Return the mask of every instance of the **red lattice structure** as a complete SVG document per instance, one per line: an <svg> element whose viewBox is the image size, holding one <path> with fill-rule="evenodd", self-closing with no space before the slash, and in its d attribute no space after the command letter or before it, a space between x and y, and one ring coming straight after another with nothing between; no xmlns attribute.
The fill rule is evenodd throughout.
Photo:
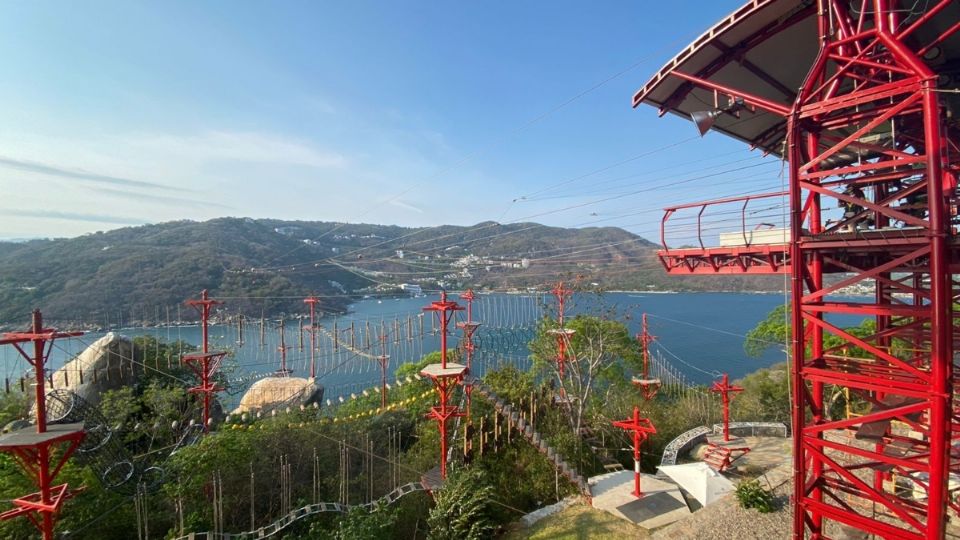
<svg viewBox="0 0 960 540"><path fill-rule="evenodd" d="M622 421L614 421L611 425L632 432L633 441L634 463L634 481L635 487L633 493L638 499L643 496L641 488L641 472L640 468L641 444L651 435L657 432L650 419L640 417L639 411L639 407L634 407L632 418Z"/></svg>
<svg viewBox="0 0 960 540"><path fill-rule="evenodd" d="M45 366L54 341L60 338L83 335L83 332L59 332L51 328L44 328L42 314L38 309L32 313L32 323L29 331L6 333L0 336L0 345L12 345L33 368L35 375L35 427L22 429L0 435L0 451L10 454L14 460L34 482L38 491L12 500L13 508L0 514L0 521L24 516L39 530L44 540L53 540L55 519L65 501L80 490L70 490L67 484L53 485L61 469L81 443L85 435L82 423L47 425L45 381Z"/></svg>
<svg viewBox="0 0 960 540"><path fill-rule="evenodd" d="M447 443L447 424L450 419L463 416L458 407L449 403L452 392L467 373L467 366L447 361L447 341L449 324L457 311L461 311L465 309L454 301L448 301L446 292L442 291L440 300L433 302L422 310L428 312L433 312L438 318L441 342L441 364L429 364L421 371L421 375L430 378L436 386L439 398L439 404L432 407L427 417L437 420L440 437L440 479L446 479Z"/></svg>
<svg viewBox="0 0 960 540"><path fill-rule="evenodd" d="M190 388L189 392L199 394L202 400L202 420L204 432L208 432L210 427L211 419L210 411L211 401L215 393L223 389L213 379L227 353L223 351L209 351L209 333L208 329L211 310L213 306L223 303L209 298L208 291L203 289L200 300L187 300L186 305L194 307L199 311L201 318L202 343L200 353L192 353L183 355L181 359L196 375L200 380L200 384Z"/></svg>
<svg viewBox="0 0 960 540"><path fill-rule="evenodd" d="M670 61L634 97L634 104L646 103L694 119L700 129L711 127L784 159L788 183L787 193L763 194L767 198L787 196L788 228L762 232L748 226L745 210L739 230L720 237L720 246L707 246L698 233L699 248L672 250L664 241L671 214L699 208L697 220L716 204L747 206L745 197L668 208L663 219L661 260L670 274L787 273L791 278L792 371L794 490L793 537L827 538L829 522L890 539L941 539L944 535L948 507L959 510L947 480L960 469L951 448L960 431L954 392L958 250L956 220L957 125L949 112L960 107L953 89L960 78L960 3L944 0L919 3L893 0L820 0L813 2L758 0L745 4ZM845 391L871 406L865 415L837 420L826 414L824 396L826 392ZM834 314L872 317L877 327L868 335L854 335L829 321ZM875 294L862 300L834 297L844 286L871 284ZM837 345L826 346L825 335L836 338ZM713 111L701 112L705 103L714 105ZM894 478L909 482L908 490Z"/></svg>
<svg viewBox="0 0 960 540"><path fill-rule="evenodd" d="M475 298L475 295L471 288L466 291L459 298L466 300L466 311L467 317L465 321L459 322L455 325L463 332L463 347L465 354L467 374L471 373L473 356L476 349L473 339L474 334L481 325L481 323L474 321L472 315L472 305ZM464 386L466 397L466 418L470 418L473 385L468 382Z"/></svg>
<svg viewBox="0 0 960 540"><path fill-rule="evenodd" d="M645 400L649 401L657 394L661 386L661 380L657 378L651 378L649 374L649 366L650 360L649 353L649 349L656 337L650 334L647 319L647 313L642 314L642 332L636 336L637 341L642 345L642 372L641 377L633 377L632 382L641 392Z"/></svg>
<svg viewBox="0 0 960 540"><path fill-rule="evenodd" d="M717 393L721 396L723 417L723 440L726 442L730 441L729 427L730 417L730 405L732 397L731 394L735 394L744 391L742 387L730 384L728 374L724 373L719 381L714 381L710 389L713 392Z"/></svg>

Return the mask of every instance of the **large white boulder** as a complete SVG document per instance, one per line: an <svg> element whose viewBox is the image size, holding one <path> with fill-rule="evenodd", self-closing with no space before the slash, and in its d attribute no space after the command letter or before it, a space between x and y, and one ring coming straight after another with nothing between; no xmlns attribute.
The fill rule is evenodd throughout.
<svg viewBox="0 0 960 540"><path fill-rule="evenodd" d="M129 338L111 332L94 342L76 357L52 374L52 389L68 389L95 406L99 404L103 392L134 384L142 374L142 366L133 362L133 343ZM51 388L48 383L48 393Z"/></svg>
<svg viewBox="0 0 960 540"><path fill-rule="evenodd" d="M231 414L240 414L246 412L255 412L260 410L269 409L282 405L287 405L297 408L301 405L309 405L322 400L323 392L323 387L311 379L295 377L267 377L256 382L246 391L237 407Z"/></svg>

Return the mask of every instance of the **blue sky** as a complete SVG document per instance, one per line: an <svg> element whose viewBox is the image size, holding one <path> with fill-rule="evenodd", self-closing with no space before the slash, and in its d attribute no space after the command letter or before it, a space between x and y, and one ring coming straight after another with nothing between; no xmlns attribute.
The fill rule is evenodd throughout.
<svg viewBox="0 0 960 540"><path fill-rule="evenodd" d="M679 118L657 118L654 108L630 109L631 94L671 56L741 2L737 1L680 0L657 7L640 0L631 2L290 2L8 2L0 5L0 53L5 60L0 95L0 238L70 236L145 222L235 216L424 225L531 220L553 225L617 225L654 239L663 205L778 186L777 165L716 133L693 141L694 127ZM746 166L750 169L699 180L690 178ZM686 182L666 190L640 190L682 180ZM642 158L643 153L680 141L686 142Z"/></svg>

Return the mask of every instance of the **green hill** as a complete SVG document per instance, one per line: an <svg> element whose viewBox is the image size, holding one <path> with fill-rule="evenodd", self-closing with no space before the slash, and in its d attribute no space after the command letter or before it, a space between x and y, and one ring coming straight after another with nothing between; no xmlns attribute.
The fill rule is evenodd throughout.
<svg viewBox="0 0 960 540"><path fill-rule="evenodd" d="M470 227L446 226L420 229L378 225L237 218L223 218L202 222L180 221L120 229L64 239L0 242L0 323L21 324L33 307L41 307L49 320L74 321L98 325L120 321L157 323L176 318L176 307L206 287L215 296L229 299L229 309L253 315L303 312L302 297L311 293L323 296L322 310L341 311L356 294L394 292L401 283L419 283L425 290L441 287L513 288L544 287L558 279L579 279L584 286L611 289L665 290L773 290L782 286L781 278L672 278L665 275L655 257L656 246L643 238L615 227L568 229L525 223L503 225L487 221Z"/></svg>

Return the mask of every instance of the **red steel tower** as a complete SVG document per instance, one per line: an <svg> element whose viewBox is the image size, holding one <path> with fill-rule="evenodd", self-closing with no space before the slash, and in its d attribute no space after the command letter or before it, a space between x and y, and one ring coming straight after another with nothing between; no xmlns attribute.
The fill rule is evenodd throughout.
<svg viewBox="0 0 960 540"><path fill-rule="evenodd" d="M466 310L467 316L466 321L459 322L455 325L462 330L466 362L467 374L471 373L473 355L475 351L475 346L473 342L473 335L481 324L472 320L472 304L475 298L475 295L471 288L459 296L467 302ZM469 420L471 409L471 404L472 384L468 382L464 386L466 394L466 415Z"/></svg>
<svg viewBox="0 0 960 540"><path fill-rule="evenodd" d="M35 375L35 428L26 428L0 435L0 451L10 453L15 461L37 485L38 491L12 500L13 509L0 513L0 521L25 515L40 532L44 540L52 540L54 536L54 521L64 502L76 493L69 490L67 484L53 485L57 475L84 438L83 422L47 426L45 394L45 365L54 341L59 338L82 335L82 332L59 332L51 328L44 328L41 311L33 311L31 328L27 331L2 334L0 345L12 344L33 368ZM32 344L32 351L24 348L23 344Z"/></svg>
<svg viewBox="0 0 960 540"><path fill-rule="evenodd" d="M187 300L186 305L194 307L200 312L202 335L202 349L200 353L191 353L182 356L182 360L197 376L200 380L200 384L189 389L191 393L202 394L203 410L202 422L204 431L208 433L211 421L210 412L211 399L214 394L222 389L212 379L219 368L223 359L226 355L227 351L209 351L209 334L208 327L211 308L223 303L209 298L207 290L202 290L200 300Z"/></svg>
<svg viewBox="0 0 960 540"><path fill-rule="evenodd" d="M455 302L448 300L444 290L439 301L435 301L422 310L435 313L438 319L441 341L441 363L427 365L420 374L433 380L437 388L439 396L439 404L432 407L427 417L437 420L440 434L440 474L442 479L446 479L447 439L447 421L452 418L463 416L458 407L449 403L450 398L453 391L466 374L467 368L463 365L447 361L447 344L448 326L456 311L462 311L464 308Z"/></svg>
<svg viewBox="0 0 960 540"><path fill-rule="evenodd" d="M711 127L783 158L788 176L788 191L671 207L665 213L660 258L667 271L676 274L787 273L790 277L792 343L790 349L793 415L794 538L827 538L840 525L888 539L943 539L948 506L960 511L947 487L960 471L950 444L960 430L954 398L955 305L958 256L956 221L957 124L952 118L960 103L955 93L960 46L960 4L947 0L919 3L895 0L819 0L812 2L756 0L733 12L668 63L634 97L634 106L644 102L693 119L702 133ZM698 228L699 249L670 249L664 239L672 213L698 207L697 225L707 209L719 204L738 204L742 228L720 238L720 246L706 246ZM759 232L747 227L749 200L784 196L788 199L789 225L787 230ZM826 409L825 394L845 391L869 407L863 416L837 420ZM848 332L830 320L837 315L872 317L876 327L866 335ZM836 298L838 291L850 285L870 286L875 293L867 299Z"/></svg>
<svg viewBox="0 0 960 540"><path fill-rule="evenodd" d="M720 381L715 381L711 387L711 391L720 394L722 400L723 418L723 433L724 441L730 442L729 429L729 408L731 399L731 395L743 391L742 387L730 384L728 374L724 373Z"/></svg>
<svg viewBox="0 0 960 540"><path fill-rule="evenodd" d="M656 430L651 421L647 418L641 418L639 414L639 407L634 407L632 418L624 421L614 421L612 425L632 432L633 438L633 446L635 466L634 468L635 476L635 488L633 494L638 498L642 497L641 484L640 459L641 453L640 446L651 434L655 434Z"/></svg>

